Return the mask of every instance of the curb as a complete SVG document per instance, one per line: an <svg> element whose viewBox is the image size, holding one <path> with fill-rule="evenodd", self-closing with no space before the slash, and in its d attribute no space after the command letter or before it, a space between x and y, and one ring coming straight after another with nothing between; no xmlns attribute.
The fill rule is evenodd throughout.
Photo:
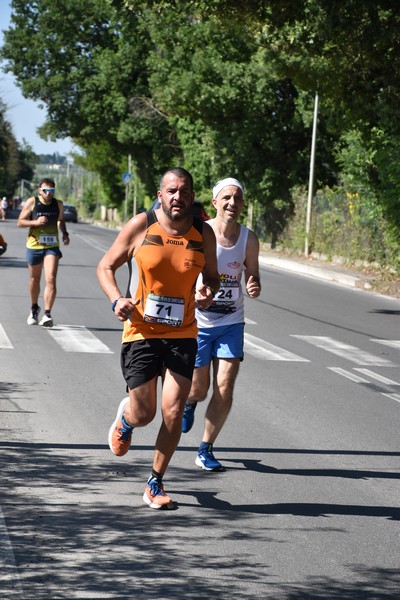
<svg viewBox="0 0 400 600"><path fill-rule="evenodd" d="M260 253L259 258L260 265L268 266L303 274L304 275L329 281L354 288L359 287L360 279L356 277L335 271L308 265L295 261L271 256L267 256Z"/></svg>

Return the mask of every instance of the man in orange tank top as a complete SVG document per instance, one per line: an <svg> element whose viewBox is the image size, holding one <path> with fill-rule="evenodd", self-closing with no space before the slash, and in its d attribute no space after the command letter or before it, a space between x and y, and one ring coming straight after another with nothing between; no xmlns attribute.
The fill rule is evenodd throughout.
<svg viewBox="0 0 400 600"><path fill-rule="evenodd" d="M195 307L208 308L219 289L219 276L217 268L215 234L210 226L190 214L194 196L192 175L183 168L172 168L162 176L158 193L161 208L136 215L124 226L111 247L100 262L97 270L100 285L112 304L116 317L124 323L121 366L130 396L121 400L115 420L109 431L109 447L116 456L123 456L129 451L133 429L145 426L154 419L157 407L157 378L162 376L162 422L156 441L153 467L142 498L151 508L173 508L174 504L164 491L163 477L180 439L183 409L190 390L197 347L197 326L195 318ZM119 289L114 273L122 264L136 262L139 275L137 288L125 297ZM195 286L198 274L202 272L203 284L197 291Z"/></svg>

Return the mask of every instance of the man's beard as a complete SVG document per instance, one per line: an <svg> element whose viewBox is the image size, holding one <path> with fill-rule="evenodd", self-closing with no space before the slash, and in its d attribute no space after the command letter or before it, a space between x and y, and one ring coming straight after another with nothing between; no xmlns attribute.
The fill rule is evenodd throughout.
<svg viewBox="0 0 400 600"><path fill-rule="evenodd" d="M183 220L188 217L191 213L191 205L182 212L175 214L172 213L173 206L169 210L164 202L165 201L161 200L161 207L163 211L171 221L179 221Z"/></svg>

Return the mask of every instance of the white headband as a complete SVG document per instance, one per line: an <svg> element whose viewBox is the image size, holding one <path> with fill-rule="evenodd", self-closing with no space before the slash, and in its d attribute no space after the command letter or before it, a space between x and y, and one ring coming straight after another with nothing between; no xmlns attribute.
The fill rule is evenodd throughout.
<svg viewBox="0 0 400 600"><path fill-rule="evenodd" d="M213 188L213 198L215 199L218 195L220 191L224 188L228 186L235 186L241 189L244 198L244 190L243 186L237 179L233 178L226 178L217 182Z"/></svg>

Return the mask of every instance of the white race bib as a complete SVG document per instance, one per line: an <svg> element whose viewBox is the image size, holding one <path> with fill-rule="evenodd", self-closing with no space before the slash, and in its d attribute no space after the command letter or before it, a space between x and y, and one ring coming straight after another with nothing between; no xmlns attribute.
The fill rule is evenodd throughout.
<svg viewBox="0 0 400 600"><path fill-rule="evenodd" d="M150 293L147 298L143 319L147 322L167 325L175 327L181 326L184 318L184 299L167 296L161 296Z"/></svg>
<svg viewBox="0 0 400 600"><path fill-rule="evenodd" d="M52 245L57 244L57 237L56 235L46 234L40 234L39 239L40 244L44 246L48 245Z"/></svg>
<svg viewBox="0 0 400 600"><path fill-rule="evenodd" d="M221 282L221 286L220 289L214 298L214 303L225 305L230 305L235 303L239 297L239 282Z"/></svg>

